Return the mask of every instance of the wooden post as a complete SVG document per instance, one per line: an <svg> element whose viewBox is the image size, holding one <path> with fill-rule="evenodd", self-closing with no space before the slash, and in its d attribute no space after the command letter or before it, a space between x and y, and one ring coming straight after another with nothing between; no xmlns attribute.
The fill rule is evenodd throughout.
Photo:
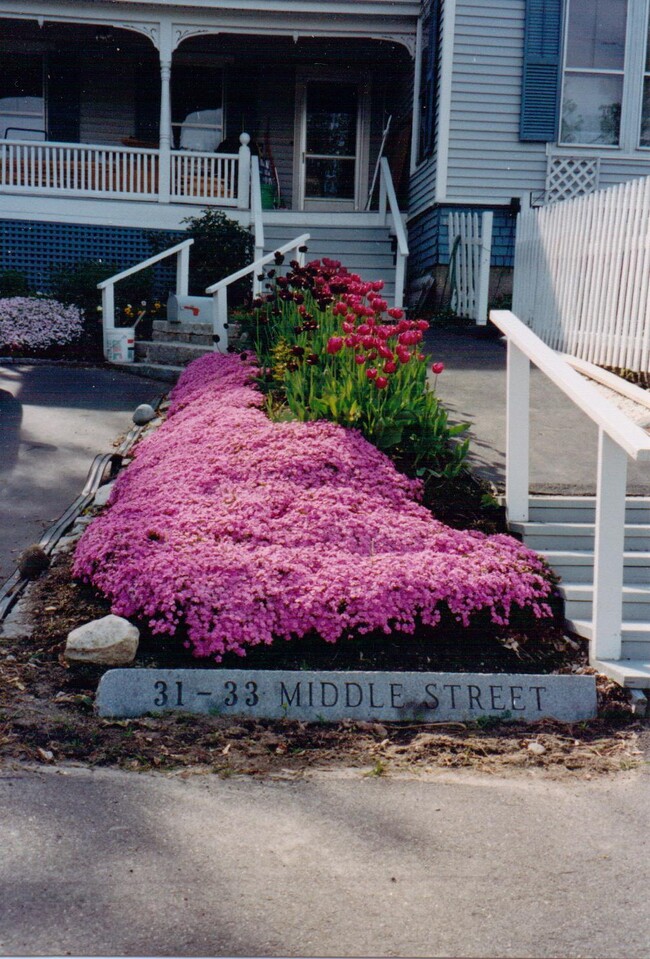
<svg viewBox="0 0 650 959"><path fill-rule="evenodd" d="M241 145L239 149L238 182L237 205L239 209L249 209L251 152L249 147L250 137L247 133L242 133L239 138Z"/></svg>
<svg viewBox="0 0 650 959"><path fill-rule="evenodd" d="M482 214L481 223L481 228L477 300L476 321L477 325L487 325L491 255L491 251L493 220L493 212L489 211Z"/></svg>
<svg viewBox="0 0 650 959"><path fill-rule="evenodd" d="M599 433L597 489L594 555L593 634L591 649L591 659L621 659L621 634L625 523L627 456L624 450L609 437L601 428Z"/></svg>
<svg viewBox="0 0 650 959"><path fill-rule="evenodd" d="M506 455L506 505L508 521L527 522L529 513L529 417L530 395L530 363L526 355L509 340L507 356Z"/></svg>
<svg viewBox="0 0 650 959"><path fill-rule="evenodd" d="M171 95L170 91L171 73L171 56L167 59L163 59L161 54L160 66L161 84L160 125L159 146L158 195L159 203L169 203L171 187Z"/></svg>
<svg viewBox="0 0 650 959"><path fill-rule="evenodd" d="M102 318L103 340L103 348L104 356L108 361L108 332L115 328L114 305L114 288L113 284L109 284L102 288Z"/></svg>
<svg viewBox="0 0 650 959"><path fill-rule="evenodd" d="M177 296L188 296L189 272L189 246L185 246L177 252L176 293Z"/></svg>
<svg viewBox="0 0 650 959"><path fill-rule="evenodd" d="M213 336L218 338L213 343L213 351L226 354L228 345L228 333L227 329L228 315L228 294L227 287L225 286L217 290L213 295L213 304L212 308L213 322Z"/></svg>
<svg viewBox="0 0 650 959"><path fill-rule="evenodd" d="M395 273L395 289L394 306L401 309L403 305L403 300L405 280L405 276L406 258L398 251L396 256Z"/></svg>

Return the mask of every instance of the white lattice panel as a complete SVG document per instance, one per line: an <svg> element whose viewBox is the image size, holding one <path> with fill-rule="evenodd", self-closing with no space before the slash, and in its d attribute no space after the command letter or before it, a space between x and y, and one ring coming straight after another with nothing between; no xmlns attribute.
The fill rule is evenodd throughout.
<svg viewBox="0 0 650 959"><path fill-rule="evenodd" d="M549 156L547 167L545 204L568 199L591 193L598 189L600 158L595 158L564 156Z"/></svg>

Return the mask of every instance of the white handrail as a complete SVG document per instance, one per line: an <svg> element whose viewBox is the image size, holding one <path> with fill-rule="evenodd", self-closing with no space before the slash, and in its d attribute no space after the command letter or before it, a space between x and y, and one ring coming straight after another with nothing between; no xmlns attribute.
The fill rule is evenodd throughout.
<svg viewBox="0 0 650 959"><path fill-rule="evenodd" d="M104 356L110 362L108 343L108 334L115 329L115 316L114 287L117 282L146 268L174 254L177 254L176 287L176 296L186 296L188 292L189 278L189 248L194 242L194 238L188 238L180 243L133 266L97 284L97 288L102 291L102 319Z"/></svg>
<svg viewBox="0 0 650 959"><path fill-rule="evenodd" d="M594 554L593 614L590 660L620 660L622 648L622 603L625 527L627 456L641 462L650 459L650 438L645 431L628 419L620 410L609 403L591 383L585 381L564 359L545 344L511 312L497 310L490 313L491 320L506 336L508 344L506 439L506 507L509 521L527 522L529 513L529 448L530 366L531 362L564 392L598 427L598 454Z"/></svg>
<svg viewBox="0 0 650 959"><path fill-rule="evenodd" d="M395 291L395 307L402 307L403 303L406 268L406 260L409 255L408 241L396 195L387 157L382 157L380 161L380 184L379 207L380 220L387 223L387 214L389 209L392 219L393 228L397 241Z"/></svg>
<svg viewBox="0 0 650 959"><path fill-rule="evenodd" d="M267 264L275 260L276 255L286 253L294 249L297 253L297 258L300 265L304 265L304 251L300 250L310 238L310 234L305 233L286 243L271 253L257 259L252 263L227 277L206 288L206 293L213 295L213 333L214 349L223 352L227 349L228 341L228 305L227 296L228 288L231 284L253 272L257 273Z"/></svg>
<svg viewBox="0 0 650 959"><path fill-rule="evenodd" d="M263 256L264 246L264 229L263 222L259 160L258 156L251 156L251 217L254 231L255 261ZM258 280L256 272L253 279L253 295L258 295L261 290L261 281Z"/></svg>

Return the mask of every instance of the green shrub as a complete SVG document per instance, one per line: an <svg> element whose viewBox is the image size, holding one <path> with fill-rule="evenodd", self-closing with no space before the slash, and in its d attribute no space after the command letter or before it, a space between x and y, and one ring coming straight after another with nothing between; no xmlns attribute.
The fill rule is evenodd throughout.
<svg viewBox="0 0 650 959"><path fill-rule="evenodd" d="M254 254L254 240L252 234L222 212L207 207L200 216L187 218L183 222L187 224L188 236L194 238L194 243L190 250L190 295L204 296L207 287L250 264ZM229 306L235 306L242 303L250 296L252 285L252 277L248 276L229 287Z"/></svg>
<svg viewBox="0 0 650 959"><path fill-rule="evenodd" d="M11 269L0 273L0 296L4 297L17 296L27 296L31 291L26 276L20 271Z"/></svg>

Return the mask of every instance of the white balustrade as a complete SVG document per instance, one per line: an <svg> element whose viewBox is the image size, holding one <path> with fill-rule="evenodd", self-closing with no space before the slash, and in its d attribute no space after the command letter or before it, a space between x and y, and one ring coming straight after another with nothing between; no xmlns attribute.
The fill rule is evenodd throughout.
<svg viewBox="0 0 650 959"><path fill-rule="evenodd" d="M409 253L407 238L395 191L389 164L386 157L381 157L380 164L379 213L380 222L387 224L389 220L389 213L397 243L396 256L395 290L394 305L399 308L403 306L406 271L406 263Z"/></svg>
<svg viewBox="0 0 650 959"><path fill-rule="evenodd" d="M573 369L564 358L556 353L510 311L495 310L490 312L490 319L507 338L508 352L506 447L506 508L509 521L528 521L529 419L529 369L531 363L547 376L569 399L597 424L599 433L594 559L594 571L592 659L620 660L621 652L622 598L627 460L650 461L650 436Z"/></svg>

